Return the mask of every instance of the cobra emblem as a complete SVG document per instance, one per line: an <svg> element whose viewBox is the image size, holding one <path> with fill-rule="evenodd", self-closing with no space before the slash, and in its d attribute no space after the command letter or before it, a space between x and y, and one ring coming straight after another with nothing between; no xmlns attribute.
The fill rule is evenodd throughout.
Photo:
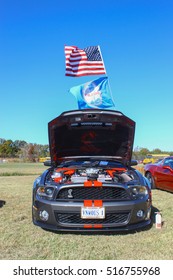
<svg viewBox="0 0 173 280"><path fill-rule="evenodd" d="M71 189L69 189L68 192L68 198L73 198L72 192L74 191Z"/></svg>

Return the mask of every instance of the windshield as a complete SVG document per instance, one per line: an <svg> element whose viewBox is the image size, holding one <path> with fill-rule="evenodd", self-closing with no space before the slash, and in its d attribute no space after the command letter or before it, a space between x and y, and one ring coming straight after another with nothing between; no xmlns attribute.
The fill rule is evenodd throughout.
<svg viewBox="0 0 173 280"><path fill-rule="evenodd" d="M173 158L167 158L164 160L164 164L163 165L165 166L169 166L172 170L173 168Z"/></svg>
<svg viewBox="0 0 173 280"><path fill-rule="evenodd" d="M151 155L147 155L146 158L150 159L154 156Z"/></svg>

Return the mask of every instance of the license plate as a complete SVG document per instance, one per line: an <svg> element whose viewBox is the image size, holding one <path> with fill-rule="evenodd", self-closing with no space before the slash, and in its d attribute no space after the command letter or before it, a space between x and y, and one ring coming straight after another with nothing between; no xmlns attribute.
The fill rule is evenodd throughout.
<svg viewBox="0 0 173 280"><path fill-rule="evenodd" d="M84 219L104 219L105 217L105 208L103 207L82 207L81 210L81 218Z"/></svg>

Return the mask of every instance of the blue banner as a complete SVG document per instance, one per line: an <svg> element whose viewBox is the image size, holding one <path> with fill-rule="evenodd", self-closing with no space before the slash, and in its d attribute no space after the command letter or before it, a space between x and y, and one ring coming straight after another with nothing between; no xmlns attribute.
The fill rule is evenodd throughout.
<svg viewBox="0 0 173 280"><path fill-rule="evenodd" d="M79 109L95 108L102 109L110 107L114 107L114 103L111 97L111 96L108 83L108 79L107 77L103 77L96 80L88 82L84 84L73 87L68 91L73 94L77 100Z"/></svg>

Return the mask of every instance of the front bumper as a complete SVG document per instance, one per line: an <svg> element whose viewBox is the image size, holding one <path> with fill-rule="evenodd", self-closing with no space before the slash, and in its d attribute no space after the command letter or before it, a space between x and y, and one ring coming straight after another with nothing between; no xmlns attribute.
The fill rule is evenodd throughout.
<svg viewBox="0 0 173 280"><path fill-rule="evenodd" d="M105 212L106 214L105 219L81 219L80 215L83 204L82 202L56 201L49 201L42 199L38 199L34 201L33 208L33 223L36 225L46 229L55 231L78 232L112 232L117 231L117 232L137 230L149 226L151 223L150 215L151 213L151 204L148 199L129 201L103 202L103 207L105 207ZM49 215L48 221L43 221L40 217L40 212L45 210ZM137 213L140 209L144 213L142 217L138 217Z"/></svg>

